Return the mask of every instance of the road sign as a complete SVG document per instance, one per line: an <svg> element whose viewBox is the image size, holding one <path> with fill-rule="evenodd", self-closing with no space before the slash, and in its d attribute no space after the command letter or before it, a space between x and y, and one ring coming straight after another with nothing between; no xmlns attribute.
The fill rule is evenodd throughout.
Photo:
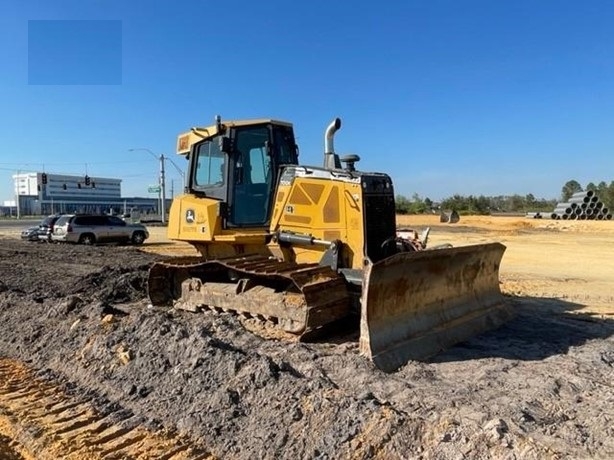
<svg viewBox="0 0 614 460"><path fill-rule="evenodd" d="M148 193L160 193L160 186L158 185L152 185L148 186Z"/></svg>

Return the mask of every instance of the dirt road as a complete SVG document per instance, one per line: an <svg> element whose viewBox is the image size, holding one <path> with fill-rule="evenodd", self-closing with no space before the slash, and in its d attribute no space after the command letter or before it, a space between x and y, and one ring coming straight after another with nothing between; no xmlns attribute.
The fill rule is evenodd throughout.
<svg viewBox="0 0 614 460"><path fill-rule="evenodd" d="M152 238L140 251L131 247L89 247L31 244L15 239L15 233L8 230L0 240L0 454L8 458L426 458L614 458L614 224L610 222L559 222L504 218L463 218L458 225L439 225L433 216L400 218L400 224L414 227L433 226L431 242L460 244L500 241L508 246L501 270L502 288L517 311L517 318L498 330L461 344L428 362L412 362L392 375L382 374L358 355L356 335L312 344L271 342L249 333L233 315L194 314L148 308L145 293L146 268L163 254L192 252L189 246L167 243L161 229L151 228Z"/></svg>

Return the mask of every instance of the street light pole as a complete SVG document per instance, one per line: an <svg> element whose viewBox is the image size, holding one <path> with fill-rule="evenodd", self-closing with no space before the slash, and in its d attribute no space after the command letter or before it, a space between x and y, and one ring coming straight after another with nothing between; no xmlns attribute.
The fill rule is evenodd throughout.
<svg viewBox="0 0 614 460"><path fill-rule="evenodd" d="M19 219L21 218L20 197L19 189L19 185L21 170L17 170L17 177L15 181L14 182L15 187L16 185L16 191L15 189L16 195L16 218Z"/></svg>
<svg viewBox="0 0 614 460"><path fill-rule="evenodd" d="M161 198L162 198L161 203L161 211L162 217L161 217L163 225L165 223L166 207L165 179L165 173L164 162L165 158L163 154L160 154L160 176Z"/></svg>

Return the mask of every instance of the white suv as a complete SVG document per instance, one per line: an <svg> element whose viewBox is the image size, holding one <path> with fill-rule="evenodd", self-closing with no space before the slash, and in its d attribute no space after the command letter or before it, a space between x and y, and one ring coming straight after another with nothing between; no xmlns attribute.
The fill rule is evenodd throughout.
<svg viewBox="0 0 614 460"><path fill-rule="evenodd" d="M51 236L51 240L57 242L67 242L83 244L89 244L113 242L124 243L130 242L137 245L141 244L149 237L149 233L144 225L140 224L130 224L115 216L99 215L84 215L65 215L58 219L54 226Z"/></svg>

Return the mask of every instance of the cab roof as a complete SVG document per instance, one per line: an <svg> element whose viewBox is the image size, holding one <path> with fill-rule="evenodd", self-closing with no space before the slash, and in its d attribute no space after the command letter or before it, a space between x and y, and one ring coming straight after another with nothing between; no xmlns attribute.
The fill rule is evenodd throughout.
<svg viewBox="0 0 614 460"><path fill-rule="evenodd" d="M178 136L177 145L177 153L181 155L187 155L189 152L192 145L206 138L212 137L218 134L218 126L215 124L207 127L193 127L190 131L182 133ZM255 125L266 124L271 124L285 126L292 128L292 123L280 120L272 119L263 118L259 119L231 120L223 120L221 124L224 128L229 128Z"/></svg>

